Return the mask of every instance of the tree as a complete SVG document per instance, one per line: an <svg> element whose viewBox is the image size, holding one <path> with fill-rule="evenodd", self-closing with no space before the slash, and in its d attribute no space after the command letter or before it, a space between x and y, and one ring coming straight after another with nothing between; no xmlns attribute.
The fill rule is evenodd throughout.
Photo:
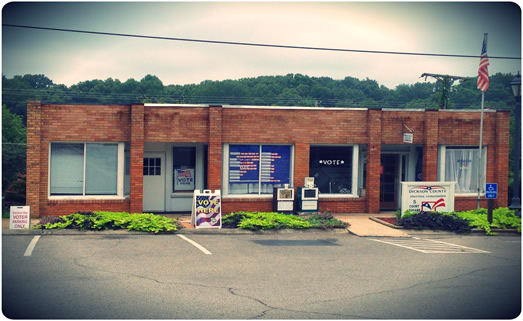
<svg viewBox="0 0 523 321"><path fill-rule="evenodd" d="M15 181L18 174L25 174L26 152L26 130L23 124L22 117L12 113L7 109L6 105L2 105L2 167L3 171L2 180L2 193Z"/></svg>

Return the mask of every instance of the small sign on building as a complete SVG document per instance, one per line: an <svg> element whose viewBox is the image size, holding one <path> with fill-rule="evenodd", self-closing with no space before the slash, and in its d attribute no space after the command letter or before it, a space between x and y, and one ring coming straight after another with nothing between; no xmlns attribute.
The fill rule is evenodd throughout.
<svg viewBox="0 0 523 321"><path fill-rule="evenodd" d="M403 141L404 143L408 143L412 144L413 142L413 134L411 133L403 133Z"/></svg>
<svg viewBox="0 0 523 321"><path fill-rule="evenodd" d="M213 194L211 190L204 190L202 193L198 190L194 190L191 220L195 227L196 228L222 228L221 207L221 195L220 190L215 190Z"/></svg>
<svg viewBox="0 0 523 321"><path fill-rule="evenodd" d="M450 212L454 211L454 202L455 182L402 182L401 199L401 210L402 216L405 211L418 212Z"/></svg>
<svg viewBox="0 0 523 321"><path fill-rule="evenodd" d="M10 209L10 229L29 229L30 227L30 206L11 206Z"/></svg>
<svg viewBox="0 0 523 321"><path fill-rule="evenodd" d="M496 183L487 183L486 185L485 194L485 198L488 199L497 199L498 195L498 184Z"/></svg>

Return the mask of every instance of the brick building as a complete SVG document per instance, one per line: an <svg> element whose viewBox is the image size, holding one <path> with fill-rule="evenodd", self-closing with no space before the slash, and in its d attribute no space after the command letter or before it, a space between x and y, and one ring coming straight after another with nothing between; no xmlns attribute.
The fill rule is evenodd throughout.
<svg viewBox="0 0 523 321"><path fill-rule="evenodd" d="M102 210L136 212L190 212L193 189L221 189L223 213L238 211L272 211L272 188L287 184L294 187L303 186L304 178L313 176L320 190L319 210L337 213L376 213L384 209L399 208L399 187L401 181L456 181L455 210L471 209L477 207L477 169L483 172L482 189L485 182L498 182L499 194L495 206L507 206L508 194L509 112L489 110L484 113L483 166L479 166L479 143L480 112L468 110L439 110L287 107L141 104L125 105L82 105L52 104L30 101L27 108L27 205L31 206L32 216L63 215L81 211ZM272 174L262 174L263 155L273 155ZM251 164L239 166L237 155L248 155L257 155ZM412 134L412 142L404 142L404 133ZM482 206L486 207L486 200L482 196Z"/></svg>

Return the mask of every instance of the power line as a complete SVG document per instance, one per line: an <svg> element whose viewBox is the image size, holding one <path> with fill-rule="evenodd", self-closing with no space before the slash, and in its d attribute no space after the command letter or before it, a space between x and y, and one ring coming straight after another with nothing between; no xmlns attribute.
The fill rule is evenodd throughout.
<svg viewBox="0 0 523 321"><path fill-rule="evenodd" d="M101 35L140 38L162 40L179 41L203 43L231 45L263 47L293 49L327 51L364 53L381 54L406 55L419 56L435 56L442 57L465 58L479 58L482 56L474 55L465 55L443 54L425 53L407 52L385 51L350 49L299 46L272 44L255 43L212 40L181 38L141 35L121 33L103 32L83 30L56 28L8 24L2 24L2 26L9 27L32 29L55 31L79 33ZM489 56L489 59L522 59L519 57Z"/></svg>

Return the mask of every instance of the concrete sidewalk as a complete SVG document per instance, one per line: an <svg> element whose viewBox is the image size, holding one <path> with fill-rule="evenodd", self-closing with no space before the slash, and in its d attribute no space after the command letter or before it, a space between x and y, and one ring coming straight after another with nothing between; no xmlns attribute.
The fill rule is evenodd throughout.
<svg viewBox="0 0 523 321"><path fill-rule="evenodd" d="M386 213L387 214L348 214L332 215L337 219L350 224L350 225L347 229L349 233L362 237L367 236L397 237L406 237L410 236L401 229L396 229L374 221L370 219L371 216L380 217L394 217L394 215Z"/></svg>

